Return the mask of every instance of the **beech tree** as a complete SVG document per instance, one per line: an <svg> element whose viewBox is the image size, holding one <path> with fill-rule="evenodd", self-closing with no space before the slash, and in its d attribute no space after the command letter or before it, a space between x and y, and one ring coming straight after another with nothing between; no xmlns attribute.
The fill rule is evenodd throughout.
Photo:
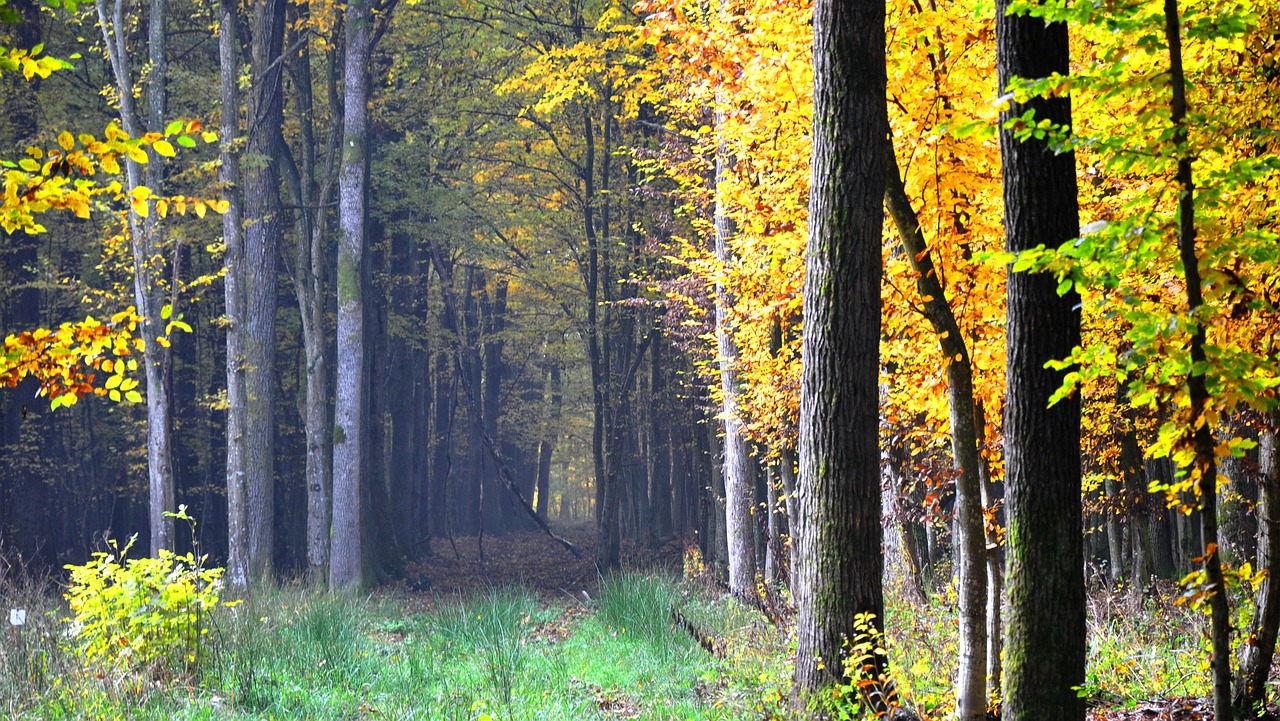
<svg viewBox="0 0 1280 721"><path fill-rule="evenodd" d="M1086 650L1084 564L1080 458L1080 402L1077 394L1049 405L1066 372L1045 367L1047 363L1068 357L1080 342L1080 299L1074 288L1059 296L1057 279L1051 273L1034 273L1011 268L1007 283L1007 384L1004 427L1008 524L1008 614L1006 622L1002 718L1009 720L1079 721L1084 715L1084 702L1076 690L1084 683ZM1071 102L1066 94L1051 98L1030 98L1024 103L1012 102L1001 112L1000 144L1003 175L1007 250L1014 253L1043 245L1055 248L1079 233L1074 153L1042 138L1018 136L1013 122L1031 110L1036 120L1071 126ZM1028 15L1009 14L1010 0L997 1L997 72L1002 89L1015 78L1037 79L1069 72L1068 26Z"/></svg>
<svg viewBox="0 0 1280 721"><path fill-rule="evenodd" d="M803 364L800 406L796 597L798 643L792 704L799 711L814 701L812 694L842 678L845 645L857 636L855 620L861 613L872 629L882 629L883 606L878 433L879 316L886 133L885 8L883 0L817 0L814 9L814 44L813 170L810 195L810 228L804 288ZM873 655L870 670L852 669L852 673L877 679L883 670L883 656Z"/></svg>

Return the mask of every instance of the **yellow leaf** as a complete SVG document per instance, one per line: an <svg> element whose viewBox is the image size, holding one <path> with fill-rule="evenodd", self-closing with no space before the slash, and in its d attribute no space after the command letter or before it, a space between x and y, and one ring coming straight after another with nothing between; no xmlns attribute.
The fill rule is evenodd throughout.
<svg viewBox="0 0 1280 721"><path fill-rule="evenodd" d="M194 205L195 205L195 211L196 215L200 218L204 218L206 214L206 205L201 201L196 201Z"/></svg>
<svg viewBox="0 0 1280 721"><path fill-rule="evenodd" d="M71 134L65 130L58 136L58 141L63 150L72 150L75 144L75 140Z"/></svg>
<svg viewBox="0 0 1280 721"><path fill-rule="evenodd" d="M136 391L130 391L125 394L126 400L131 403L137 403L143 400L141 393L135 390Z"/></svg>
<svg viewBox="0 0 1280 721"><path fill-rule="evenodd" d="M148 160L148 155L139 147L133 146L128 148L127 153L130 159L140 164L146 164Z"/></svg>
<svg viewBox="0 0 1280 721"><path fill-rule="evenodd" d="M157 140L152 146L159 155L166 157L175 157L175 151L171 143L166 140Z"/></svg>

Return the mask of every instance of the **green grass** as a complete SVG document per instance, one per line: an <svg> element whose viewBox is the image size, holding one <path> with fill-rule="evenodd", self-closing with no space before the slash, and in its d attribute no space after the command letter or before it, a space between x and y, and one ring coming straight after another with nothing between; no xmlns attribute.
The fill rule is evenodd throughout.
<svg viewBox="0 0 1280 721"><path fill-rule="evenodd" d="M786 712L794 634L770 625L760 613L705 589L653 575L625 574L603 579L593 601L540 601L519 588L493 588L473 595L437 598L429 612L410 613L402 599L334 597L296 586L262 592L236 608L219 610L199 672L185 676L117 678L81 663L62 640L66 610L46 589L0 587L0 601L32 609L21 649L12 635L0 642L0 717L28 720L117 721L123 719L198 721L404 719L696 719L781 718ZM1198 695L1206 692L1201 615L1169 601L1097 592L1091 601L1088 694L1097 702L1125 705L1159 695ZM887 610L888 646L900 689L925 718L942 719L952 712L951 686L955 672L955 599L946 588L923 604L907 604L891 588ZM670 621L672 606L717 640L722 656L712 656Z"/></svg>

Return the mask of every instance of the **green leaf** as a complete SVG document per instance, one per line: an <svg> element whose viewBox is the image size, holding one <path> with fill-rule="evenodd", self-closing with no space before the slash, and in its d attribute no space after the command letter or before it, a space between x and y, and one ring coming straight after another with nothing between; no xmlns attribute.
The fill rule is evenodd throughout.
<svg viewBox="0 0 1280 721"><path fill-rule="evenodd" d="M166 126L164 133L167 136L171 136L181 132L184 126L183 122L180 120L175 120Z"/></svg>
<svg viewBox="0 0 1280 721"><path fill-rule="evenodd" d="M195 140L189 136L185 135L181 135L176 138L176 142L181 146L187 148L194 148L198 145Z"/></svg>
<svg viewBox="0 0 1280 721"><path fill-rule="evenodd" d="M133 403L138 403L142 401L143 397L139 391L133 390L135 391L130 391L125 394L125 398L128 402Z"/></svg>

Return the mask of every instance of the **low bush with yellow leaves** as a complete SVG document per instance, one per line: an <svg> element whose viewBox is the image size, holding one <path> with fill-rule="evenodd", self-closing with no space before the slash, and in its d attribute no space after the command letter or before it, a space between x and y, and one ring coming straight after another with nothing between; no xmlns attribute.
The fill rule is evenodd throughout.
<svg viewBox="0 0 1280 721"><path fill-rule="evenodd" d="M143 673L162 678L193 672L198 666L214 609L224 604L221 597L223 569L204 566L206 557L161 550L156 558L125 558L134 543L133 537L122 547L114 540L107 541L112 551L98 552L84 565L68 565L70 584L64 595L74 616L70 619L72 650L102 672L123 676ZM195 524L182 507L173 517Z"/></svg>

